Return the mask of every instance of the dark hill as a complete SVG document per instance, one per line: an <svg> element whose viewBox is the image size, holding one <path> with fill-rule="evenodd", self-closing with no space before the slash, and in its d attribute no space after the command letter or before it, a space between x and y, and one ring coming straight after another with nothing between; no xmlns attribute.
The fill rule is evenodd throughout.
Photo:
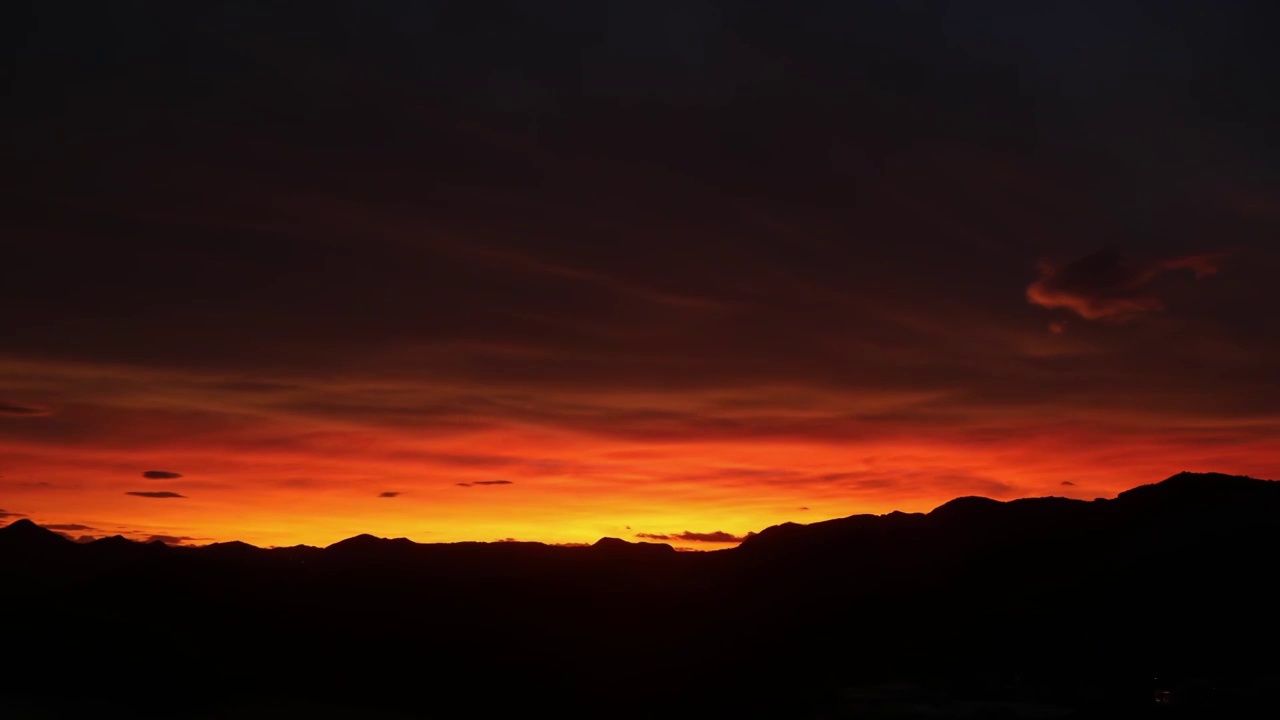
<svg viewBox="0 0 1280 720"><path fill-rule="evenodd" d="M606 537L599 540L591 546L593 551L597 553L607 553L622 559L631 558L639 558L664 557L676 551L671 545L664 543L632 542L610 537Z"/></svg>
<svg viewBox="0 0 1280 720"><path fill-rule="evenodd" d="M782 524L752 535L736 550L678 554L670 546L605 538L586 548L515 542L428 544L362 535L322 548L263 549L237 542L193 548L135 543L115 537L79 545L25 520L0 529L0 571L6 582L0 612L10 619L4 639L24 657L0 678L0 695L51 704L51 717L108 709L167 717L226 715L242 704L301 701L429 717L551 712L564 717L762 714L830 718L849 703L894 704L878 695L917 687L903 703L975 702L993 698L1072 709L1075 717L1138 716L1152 710L1153 683L1176 687L1183 717L1237 714L1259 702L1267 671L1280 673L1280 662L1265 650L1280 641L1270 570L1280 550L1280 484L1248 478L1183 474L1103 500L959 498L928 513L853 516L806 525Z"/></svg>
<svg viewBox="0 0 1280 720"><path fill-rule="evenodd" d="M66 547L73 542L62 534L43 528L32 521L24 518L0 528L0 547L9 548L30 552L38 549Z"/></svg>
<svg viewBox="0 0 1280 720"><path fill-rule="evenodd" d="M111 549L115 550L129 548L134 543L120 535L114 535L107 537L103 537L91 542L90 545L98 549Z"/></svg>
<svg viewBox="0 0 1280 720"><path fill-rule="evenodd" d="M1120 493L1115 501L1121 505L1147 511L1164 511L1188 509L1197 510L1213 507L1225 507L1234 511L1246 512L1254 508L1261 509L1280 500L1280 483L1260 481L1249 477L1212 473L1196 473L1182 472L1156 484L1140 486Z"/></svg>

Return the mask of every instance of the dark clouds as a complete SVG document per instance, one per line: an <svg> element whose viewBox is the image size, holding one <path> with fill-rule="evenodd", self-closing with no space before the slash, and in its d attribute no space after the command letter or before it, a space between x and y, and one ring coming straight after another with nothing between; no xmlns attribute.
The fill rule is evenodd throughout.
<svg viewBox="0 0 1280 720"><path fill-rule="evenodd" d="M1165 304L1155 293L1152 284L1162 273L1183 269L1192 271L1197 279L1217 274L1220 255L1197 255L1144 264L1127 260L1114 250L1103 250L1062 265L1044 262L1039 266L1040 277L1027 288L1026 294L1029 302L1050 309L1066 309L1084 319L1111 322L1126 322L1165 308Z"/></svg>
<svg viewBox="0 0 1280 720"><path fill-rule="evenodd" d="M7 163L29 195L10 221L22 247L8 262L15 277L0 286L0 314L14 352L151 365L232 369L245 378L227 386L289 389L293 382L254 382L264 372L393 371L494 382L603 387L882 377L896 368L848 345L953 356L952 337L932 337L923 319L902 317L928 307L939 322L1014 317L1029 260L1061 243L1057 237L1114 211L1088 171L1121 166L1137 174L1169 174L1146 162L1114 163L1129 131L1119 124L1105 143L1071 122L1101 123L1132 94L1166 93L1206 122L1195 94L1219 96L1235 85L1213 83L1220 56L1249 46L1235 27L1168 9L1159 27L1195 38L1174 49L1154 21L1098 1L1090 10L849 7L801 3L787 22L750 5L734 9L699 1L675 20L637 0L592 13L562 8L535 22L521 10L453 13L401 27L407 9L354 25L321 11L303 20L315 44L262 47L260 23L298 21L280 7L220 22L218 9L199 28L165 24L129 7L85 5L85 16L127 30L118 48L52 34L56 21L34 14L14 92L26 108L23 151ZM1174 201L1167 193L1110 222L1124 246L1160 243L1121 229L1148 220ZM114 112L92 112L102 101L68 79L103 74L109 66ZM168 84L132 64L134 57L167 56L170 41L189 50L158 65ZM201 323L184 323L169 309L176 294ZM271 74L246 61L246 46L268 55ZM73 88L57 103L39 102L52 87ZM1109 92L1085 94L1103 67ZM1152 86L1145 63L1169 63ZM68 278L57 289L36 281L57 273ZM77 153L62 150L65 131L78 137ZM197 93L179 79L207 78ZM152 113L158 85L166 113ZM580 32L553 34L557 22ZM333 62L343 73L316 73Z"/></svg>
<svg viewBox="0 0 1280 720"><path fill-rule="evenodd" d="M1066 486L1074 486L1075 484L1074 482L1070 481L1062 481L1059 485Z"/></svg>
<svg viewBox="0 0 1280 720"><path fill-rule="evenodd" d="M25 513L10 512L0 509L0 518L17 518L26 517Z"/></svg>
<svg viewBox="0 0 1280 720"><path fill-rule="evenodd" d="M129 491L124 494L128 495L147 498L159 499L186 498L187 497L176 492L166 491Z"/></svg>
<svg viewBox="0 0 1280 720"><path fill-rule="evenodd" d="M184 477L179 473L169 471L155 470L149 470L142 473L142 477L149 479L176 479Z"/></svg>
<svg viewBox="0 0 1280 720"><path fill-rule="evenodd" d="M15 417L38 417L52 414L47 408L37 406L17 404L9 402L0 401L0 417L8 416Z"/></svg>
<svg viewBox="0 0 1280 720"><path fill-rule="evenodd" d="M397 491L383 491L377 496L380 498L395 498L403 494L403 492Z"/></svg>
<svg viewBox="0 0 1280 720"><path fill-rule="evenodd" d="M460 483L456 483L456 485L462 487L485 486L495 486L510 485L514 484L513 481L503 480L484 480L480 481L475 481Z"/></svg>
<svg viewBox="0 0 1280 720"><path fill-rule="evenodd" d="M576 448L544 450L485 443L424 450L429 439L512 429L657 449L713 442L706 456L767 442L985 447L1021 442L1049 488L1082 468L1053 468L1033 439L1055 444L1085 424L1157 458L1155 434L1176 432L1180 448L1269 437L1280 398L1274 292L1276 215L1239 208L1279 184L1280 145L1272 141L1276 47L1260 3L1226 3L1207 13L1183 3L865 3L733 4L695 0L664 8L639 0L441 11L398 0L354 23L328 5L303 14L269 1L250 15L218 5L193 24L131 4L74 1L20 13L8 98L25 112L0 115L7 137L21 138L0 166L6 256L0 266L0 420L1 450L45 459L97 445L103 452L200 448L213 457L244 458L244 483L273 452L307 459L309 476L343 453L423 463L442 484L507 484L473 477L596 476ZM901 473L922 461L913 455L894 467L797 469L789 457L751 474L634 468L666 482L737 488L821 485L829 496L801 492L772 506L830 510L829 498L949 490L951 481ZM1219 263L1198 253L1240 247L1219 277L1194 281ZM985 466L961 487L1008 494ZM425 439L385 448L379 440L399 432ZM453 493L484 503L522 493ZM179 454L132 454L183 467ZM1214 444L1205 461L1240 457ZM90 466L50 477L62 485ZM1119 334L1107 325L1143 317Z"/></svg>
<svg viewBox="0 0 1280 720"><path fill-rule="evenodd" d="M79 524L46 524L42 526L48 529L58 531L95 531L97 528Z"/></svg>
<svg viewBox="0 0 1280 720"><path fill-rule="evenodd" d="M738 543L743 541L747 536L739 536L723 531L718 531L703 533L687 531L681 533L671 534L636 533L636 537L644 539L666 541L680 540L692 542L715 543Z"/></svg>
<svg viewBox="0 0 1280 720"><path fill-rule="evenodd" d="M168 545L181 545L191 541L199 540L195 538L184 536L176 536L160 534L154 534L147 537L143 542L159 542Z"/></svg>

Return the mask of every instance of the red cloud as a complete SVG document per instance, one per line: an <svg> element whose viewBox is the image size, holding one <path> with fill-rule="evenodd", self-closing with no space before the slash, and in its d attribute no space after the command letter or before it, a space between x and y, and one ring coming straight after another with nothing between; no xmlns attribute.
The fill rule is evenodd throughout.
<svg viewBox="0 0 1280 720"><path fill-rule="evenodd" d="M1177 269L1191 269L1197 279L1216 274L1220 269L1213 262L1227 256L1225 252L1216 254L1206 254L1191 256L1164 261L1160 264L1161 268L1170 270Z"/></svg>
<svg viewBox="0 0 1280 720"><path fill-rule="evenodd" d="M1087 320L1120 323L1164 309L1164 304L1149 288L1150 283L1163 272L1180 269L1191 269L1198 279L1214 274L1220 269L1213 262L1223 254L1204 254L1171 259L1145 265L1128 262L1113 251L1105 250L1062 265L1046 262L1039 264L1040 277L1027 287L1026 296L1031 303L1050 309L1066 309ZM1060 332L1062 325L1055 324L1054 332Z"/></svg>

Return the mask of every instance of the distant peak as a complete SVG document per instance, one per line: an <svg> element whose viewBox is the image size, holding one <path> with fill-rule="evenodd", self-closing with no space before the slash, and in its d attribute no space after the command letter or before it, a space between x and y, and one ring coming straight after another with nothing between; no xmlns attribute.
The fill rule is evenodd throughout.
<svg viewBox="0 0 1280 720"><path fill-rule="evenodd" d="M1253 477L1210 472L1202 473L1183 471L1162 481L1157 485L1197 485L1209 483L1234 483L1238 485L1249 485L1267 482Z"/></svg>
<svg viewBox="0 0 1280 720"><path fill-rule="evenodd" d="M28 519L24 518L16 521L0 529L0 536L10 540L25 543L40 543L48 545L59 544L75 544L72 540L61 534L45 528Z"/></svg>
<svg viewBox="0 0 1280 720"><path fill-rule="evenodd" d="M670 551L674 552L673 546L665 543L637 542L633 542L614 537L602 537L591 546L602 550L616 550L620 551L627 550L660 550L664 552Z"/></svg>
<svg viewBox="0 0 1280 720"><path fill-rule="evenodd" d="M367 533L363 533L331 544L325 549L334 548L367 548L393 546L408 546L418 544L407 538L381 538Z"/></svg>
<svg viewBox="0 0 1280 720"><path fill-rule="evenodd" d="M260 549L256 546L239 540L211 543L202 547L206 549L240 551Z"/></svg>
<svg viewBox="0 0 1280 720"><path fill-rule="evenodd" d="M979 496L964 496L949 501L931 511L929 516L952 516L989 510L1004 505L1001 501Z"/></svg>
<svg viewBox="0 0 1280 720"><path fill-rule="evenodd" d="M1166 503L1192 504L1250 498L1259 493L1272 493L1280 489L1280 483L1243 476L1218 473L1196 473L1183 471L1158 483L1139 486L1119 493L1116 499L1123 502L1156 501Z"/></svg>
<svg viewBox="0 0 1280 720"><path fill-rule="evenodd" d="M341 547L352 547L367 546L379 543L382 539L367 533L363 533L358 535L335 542L328 546L328 548Z"/></svg>

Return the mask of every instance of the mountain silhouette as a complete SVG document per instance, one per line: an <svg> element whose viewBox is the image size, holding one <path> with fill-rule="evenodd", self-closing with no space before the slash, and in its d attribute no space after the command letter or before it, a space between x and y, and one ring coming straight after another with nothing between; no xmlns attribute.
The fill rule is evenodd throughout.
<svg viewBox="0 0 1280 720"><path fill-rule="evenodd" d="M42 527L28 519L20 519L0 529L0 547L11 547L25 551L29 551L39 548L59 547L71 542L65 536Z"/></svg>
<svg viewBox="0 0 1280 720"><path fill-rule="evenodd" d="M1280 639L1270 573L1280 549L1280 483L1228 475L1185 473L1100 500L957 498L928 513L857 515L805 525L789 523L763 529L732 550L680 553L669 545L604 538L590 546L567 547L521 542L426 544L362 534L327 546L264 549L237 542L187 547L109 538L78 544L24 519L0 529L0 570L4 591L5 641L24 658L0 677L0 696L46 718L103 710L168 717L205 717L301 702L409 717L453 717L550 711L564 718L778 713L791 717L901 717L917 711L956 717L1017 717L1024 712L1076 717L1135 716L1174 709L1183 717L1254 711L1276 694L1280 665L1269 651Z"/></svg>
<svg viewBox="0 0 1280 720"><path fill-rule="evenodd" d="M0 528L0 570L7 568L14 570L22 568L34 571L49 563L56 563L59 559L72 551L75 543L63 535L40 526L28 519L23 518Z"/></svg>
<svg viewBox="0 0 1280 720"><path fill-rule="evenodd" d="M91 546L96 549L107 550L123 550L132 546L133 542L118 534L116 535L99 538L88 543Z"/></svg>
<svg viewBox="0 0 1280 720"><path fill-rule="evenodd" d="M26 543L28 547L34 544L55 544L66 539L59 534L45 529L25 518L21 520L16 520L0 529L0 542L11 543Z"/></svg>

